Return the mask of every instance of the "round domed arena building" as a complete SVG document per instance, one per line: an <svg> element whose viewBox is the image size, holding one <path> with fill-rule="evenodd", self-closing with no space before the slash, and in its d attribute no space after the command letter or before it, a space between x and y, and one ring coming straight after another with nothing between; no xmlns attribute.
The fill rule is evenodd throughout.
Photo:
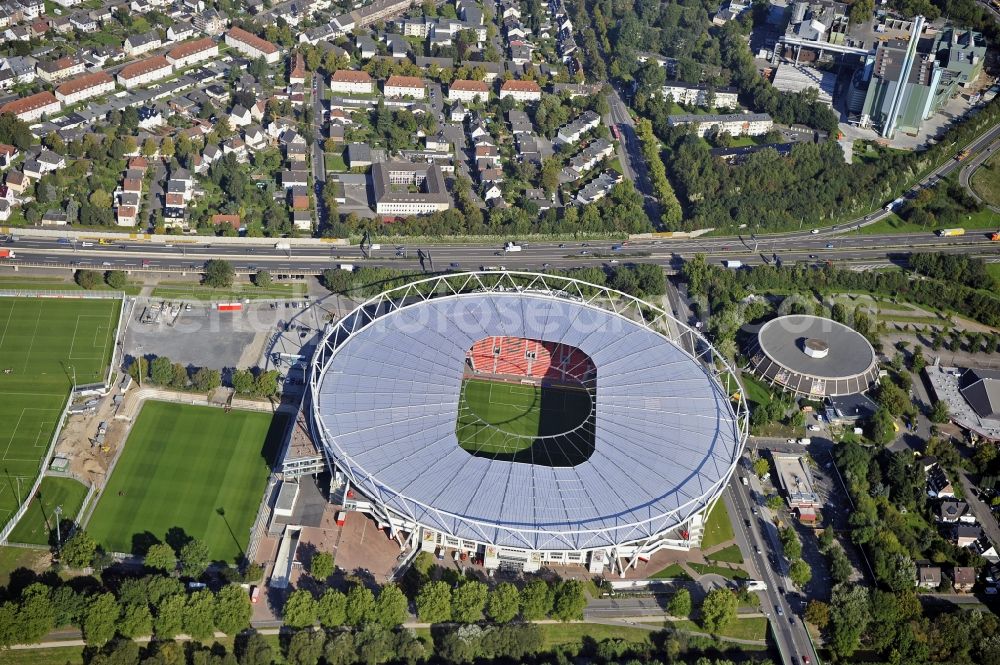
<svg viewBox="0 0 1000 665"><path fill-rule="evenodd" d="M762 380L800 396L816 398L834 397L864 393L877 384L879 373L876 354L870 342L861 334L849 327L832 319L810 315L784 315L771 320L761 326L749 350L749 369Z"/></svg>
<svg viewBox="0 0 1000 665"><path fill-rule="evenodd" d="M336 485L344 488L345 508L367 514L408 553L417 550L469 560L486 568L534 571L547 564L579 564L598 574L608 568L621 574L662 548L685 550L699 546L708 513L719 499L739 461L747 437L748 413L744 400L727 392L737 374L701 335L653 304L607 288L559 276L501 271L444 274L412 282L374 296L326 329L313 357L307 406L313 437L325 452Z"/></svg>

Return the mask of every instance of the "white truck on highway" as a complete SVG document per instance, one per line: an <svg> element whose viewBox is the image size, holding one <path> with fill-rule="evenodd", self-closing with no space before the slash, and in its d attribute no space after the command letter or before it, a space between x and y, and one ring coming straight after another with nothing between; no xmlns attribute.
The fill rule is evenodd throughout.
<svg viewBox="0 0 1000 665"><path fill-rule="evenodd" d="M518 252L522 251L522 247L512 241L508 241L504 246L504 252Z"/></svg>
<svg viewBox="0 0 1000 665"><path fill-rule="evenodd" d="M290 250L290 243L286 241L280 241L275 244L274 248L277 250L286 250L284 251Z"/></svg>
<svg viewBox="0 0 1000 665"><path fill-rule="evenodd" d="M341 263L343 264L338 264L338 268L341 270L346 271L352 271L354 270L354 266L353 264Z"/></svg>
<svg viewBox="0 0 1000 665"><path fill-rule="evenodd" d="M722 262L726 268L737 269L742 267L742 262L738 260L726 260Z"/></svg>
<svg viewBox="0 0 1000 665"><path fill-rule="evenodd" d="M904 202L904 197L900 197L895 199L886 205L884 209L888 212L891 212L899 206Z"/></svg>

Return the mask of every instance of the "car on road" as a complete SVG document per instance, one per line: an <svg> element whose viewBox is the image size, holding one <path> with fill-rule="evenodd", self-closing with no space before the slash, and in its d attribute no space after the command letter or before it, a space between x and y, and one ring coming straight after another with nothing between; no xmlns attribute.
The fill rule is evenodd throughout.
<svg viewBox="0 0 1000 665"><path fill-rule="evenodd" d="M831 249L834 247L832 243L827 243L826 246L827 249Z"/></svg>
<svg viewBox="0 0 1000 665"><path fill-rule="evenodd" d="M449 267L453 269L457 269L460 268L460 264L456 262L453 262L449 264Z"/></svg>
<svg viewBox="0 0 1000 665"><path fill-rule="evenodd" d="M774 606L779 617L780 616L784 616L783 610L779 603Z"/></svg>
<svg viewBox="0 0 1000 665"><path fill-rule="evenodd" d="M794 444L796 443L796 439L792 438L790 438L786 440L786 443L790 444Z"/></svg>
<svg viewBox="0 0 1000 665"><path fill-rule="evenodd" d="M549 268L551 264L547 263L543 263L542 266L543 269L548 268Z"/></svg>
<svg viewBox="0 0 1000 665"><path fill-rule="evenodd" d="M590 253L589 251L585 250L581 250L579 253L579 255L589 255Z"/></svg>
<svg viewBox="0 0 1000 665"><path fill-rule="evenodd" d="M819 233L819 229L813 229L809 232L812 234L817 234Z"/></svg>
<svg viewBox="0 0 1000 665"><path fill-rule="evenodd" d="M809 254L808 257L810 259L816 259L818 258L817 255L813 254Z"/></svg>
<svg viewBox="0 0 1000 665"><path fill-rule="evenodd" d="M752 520L746 519L744 521L747 529L750 529L752 524L751 521Z"/></svg>
<svg viewBox="0 0 1000 665"><path fill-rule="evenodd" d="M809 431L820 431L821 428L817 425L811 425L807 427Z"/></svg>
<svg viewBox="0 0 1000 665"><path fill-rule="evenodd" d="M761 554L761 550L758 544L754 546L755 552L757 554Z"/></svg>
<svg viewBox="0 0 1000 665"><path fill-rule="evenodd" d="M620 261L616 259L612 259L609 263L613 265L620 263L618 262Z"/></svg>

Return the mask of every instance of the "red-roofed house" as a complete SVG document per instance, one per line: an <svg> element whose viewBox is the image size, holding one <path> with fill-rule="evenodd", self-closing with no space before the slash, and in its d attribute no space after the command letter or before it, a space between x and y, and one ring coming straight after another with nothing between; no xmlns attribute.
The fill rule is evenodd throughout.
<svg viewBox="0 0 1000 665"><path fill-rule="evenodd" d="M239 215L229 214L214 214L210 220L212 225L218 227L224 225L228 225L238 231L241 227L241 220Z"/></svg>
<svg viewBox="0 0 1000 665"><path fill-rule="evenodd" d="M373 82L368 72L361 70L338 70L331 76L329 85L332 92L339 93L350 93L369 94L374 92Z"/></svg>
<svg viewBox="0 0 1000 665"><path fill-rule="evenodd" d="M55 95L63 104L69 106L88 99L108 94L115 90L115 83L111 76L104 71L81 75L72 79L56 88Z"/></svg>
<svg viewBox="0 0 1000 665"><path fill-rule="evenodd" d="M63 104L50 92L42 92L9 102L0 107L0 113L11 113L22 121L29 122L37 120L46 114L52 114L58 112Z"/></svg>
<svg viewBox="0 0 1000 665"><path fill-rule="evenodd" d="M393 75L388 78L384 85L384 95L387 97L409 97L417 99L423 99L426 95L426 88L424 80L418 77Z"/></svg>
<svg viewBox="0 0 1000 665"><path fill-rule="evenodd" d="M297 52L292 62L291 69L289 76L289 84L292 85L305 83L306 70L303 56Z"/></svg>
<svg viewBox="0 0 1000 665"><path fill-rule="evenodd" d="M448 98L451 102L456 100L468 102L477 101L487 101L489 94L489 86L485 82L476 80L455 80L449 87Z"/></svg>
<svg viewBox="0 0 1000 665"><path fill-rule="evenodd" d="M173 74L173 65L163 56L155 56L125 66L118 74L118 82L127 89L133 89L164 78Z"/></svg>
<svg viewBox="0 0 1000 665"><path fill-rule="evenodd" d="M276 63L280 57L280 51L275 45L261 38L238 27L233 27L226 34L225 38L226 44L243 54L254 59L262 57L269 63Z"/></svg>
<svg viewBox="0 0 1000 665"><path fill-rule="evenodd" d="M528 80L514 80L513 79L504 82L501 86L499 95L501 99L510 96L519 101L538 101L541 97L541 89L537 82Z"/></svg>
<svg viewBox="0 0 1000 665"><path fill-rule="evenodd" d="M166 58L175 68L180 69L202 61L214 58L219 55L218 43L210 37L195 40L182 43L167 53Z"/></svg>

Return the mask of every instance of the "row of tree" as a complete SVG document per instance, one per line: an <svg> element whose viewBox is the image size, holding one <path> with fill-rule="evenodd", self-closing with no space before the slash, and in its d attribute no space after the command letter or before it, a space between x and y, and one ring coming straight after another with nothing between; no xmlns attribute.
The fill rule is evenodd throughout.
<svg viewBox="0 0 1000 665"><path fill-rule="evenodd" d="M133 380L141 384L149 383L160 386L183 390L193 389L199 392L210 393L223 384L221 371L207 367L196 368L178 363L165 356L156 356L151 359L147 357L133 358L128 371ZM278 394L280 373L276 370L265 371L246 369L233 369L229 376L229 383L237 394L258 397L271 397Z"/></svg>

